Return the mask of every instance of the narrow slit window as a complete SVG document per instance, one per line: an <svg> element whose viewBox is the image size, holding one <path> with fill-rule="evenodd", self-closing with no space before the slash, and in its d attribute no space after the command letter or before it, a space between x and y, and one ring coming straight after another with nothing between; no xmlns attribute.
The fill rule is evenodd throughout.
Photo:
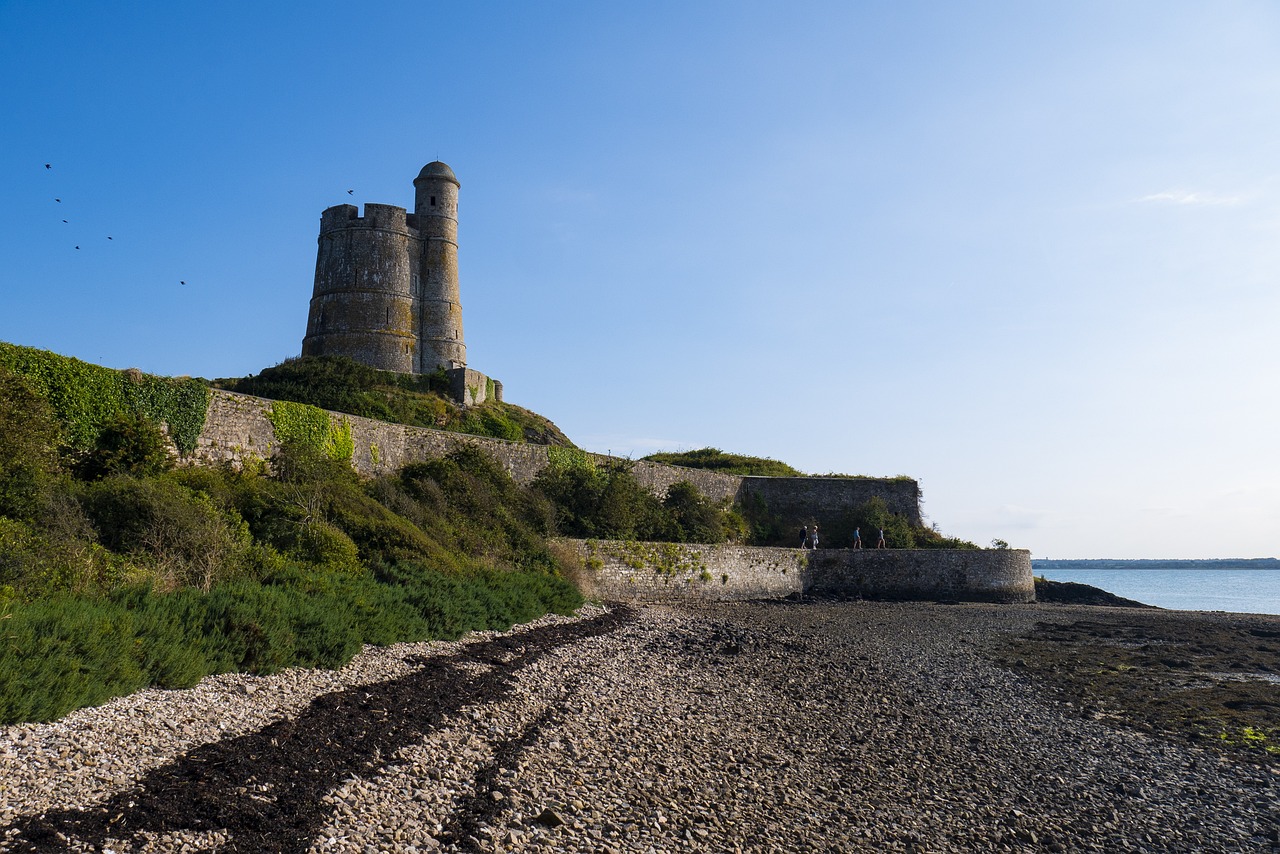
<svg viewBox="0 0 1280 854"><path fill-rule="evenodd" d="M430 196L430 206L434 207L437 204L435 196Z"/></svg>

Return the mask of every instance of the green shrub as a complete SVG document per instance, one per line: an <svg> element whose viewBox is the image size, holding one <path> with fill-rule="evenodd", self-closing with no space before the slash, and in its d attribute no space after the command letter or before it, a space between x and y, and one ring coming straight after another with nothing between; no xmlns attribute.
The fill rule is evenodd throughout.
<svg viewBox="0 0 1280 854"><path fill-rule="evenodd" d="M144 558L153 576L162 587L197 586L207 591L214 583L233 577L245 569L245 560L250 557L252 538L247 526L238 514L223 512L207 496L195 493L169 478L142 479L125 476L114 476L83 487L82 502L102 544L113 551Z"/></svg>
<svg viewBox="0 0 1280 854"><path fill-rule="evenodd" d="M630 461L615 461L599 465L581 451L557 448L550 456L550 463L533 482L532 487L544 496L553 509L555 530L562 535L580 538L715 543L744 538L747 527L745 519L734 508L718 506L704 497L693 484L683 481L671 486L665 499L659 500L638 483L632 474Z"/></svg>
<svg viewBox="0 0 1280 854"><path fill-rule="evenodd" d="M701 494L693 484L687 481L681 481L672 485L662 503L669 520L665 539L676 542L695 543L717 543L725 541L728 537L725 513Z"/></svg>
<svg viewBox="0 0 1280 854"><path fill-rule="evenodd" d="M105 423L94 442L94 446L78 463L76 473L81 479L96 480L113 474L126 474L138 477L159 474L172 468L173 464L163 432L147 418L135 413L118 413Z"/></svg>
<svg viewBox="0 0 1280 854"><path fill-rule="evenodd" d="M23 519L34 518L54 488L60 469L57 450L60 443L60 430L46 399L36 392L29 381L10 372L0 364L0 515Z"/></svg>
<svg viewBox="0 0 1280 854"><path fill-rule="evenodd" d="M359 556L359 549L353 540L338 527L323 521L313 521L307 524L296 526L297 535L292 547L287 552L288 556L323 568L346 573L359 573L365 571Z"/></svg>
<svg viewBox="0 0 1280 854"><path fill-rule="evenodd" d="M506 414L499 403L487 403L481 406L469 409L461 422L449 425L450 430L518 442L524 441L524 430Z"/></svg>
<svg viewBox="0 0 1280 854"><path fill-rule="evenodd" d="M0 723L52 719L81 706L100 704L111 697L136 691L146 684L144 671L134 653L137 648L133 615L109 602L59 598L10 607L0 622Z"/></svg>
<svg viewBox="0 0 1280 854"><path fill-rule="evenodd" d="M981 548L975 543L958 538L945 536L935 529L926 527L916 527L914 531L914 547L920 549L946 549L977 550Z"/></svg>

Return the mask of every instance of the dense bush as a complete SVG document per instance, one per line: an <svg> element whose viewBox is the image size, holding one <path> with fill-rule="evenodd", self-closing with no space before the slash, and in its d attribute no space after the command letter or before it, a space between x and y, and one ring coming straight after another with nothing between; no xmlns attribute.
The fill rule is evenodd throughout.
<svg viewBox="0 0 1280 854"><path fill-rule="evenodd" d="M674 542L699 543L719 543L728 540L740 541L746 539L747 529L745 521L738 511L720 506L703 496L691 482L681 481L670 486L662 504L666 519L663 540Z"/></svg>
<svg viewBox="0 0 1280 854"><path fill-rule="evenodd" d="M128 555L150 570L150 575L162 590L190 586L208 590L216 582L249 572L254 558L253 540L246 524L235 511L223 511L207 496L196 493L170 478L139 478L117 475L84 487L82 503L102 545L116 553Z"/></svg>
<svg viewBox="0 0 1280 854"><path fill-rule="evenodd" d="M115 474L126 474L142 477L161 473L173 467L173 460L169 453L163 432L150 420L139 414L121 412L107 420L94 442L93 448L79 460L76 467L78 476L89 481Z"/></svg>
<svg viewBox="0 0 1280 854"><path fill-rule="evenodd" d="M30 382L0 366L0 515L20 519L31 519L46 502L60 470L57 450L60 443L60 428L46 399L35 391Z"/></svg>
<svg viewBox="0 0 1280 854"><path fill-rule="evenodd" d="M664 522L661 502L638 485L625 461L616 461L608 464L597 466L589 462L583 465L549 466L535 479L533 486L551 502L554 508L556 530L564 535L583 538L628 539L647 540L660 538Z"/></svg>
<svg viewBox="0 0 1280 854"><path fill-rule="evenodd" d="M632 474L632 463L622 460L598 465L586 454L562 451L551 456L549 465L534 481L533 488L545 496L551 507L555 531L570 537L653 541L715 543L744 538L746 531L745 521L733 509L708 501L691 482L683 481L672 485L664 499L659 500L638 483Z"/></svg>

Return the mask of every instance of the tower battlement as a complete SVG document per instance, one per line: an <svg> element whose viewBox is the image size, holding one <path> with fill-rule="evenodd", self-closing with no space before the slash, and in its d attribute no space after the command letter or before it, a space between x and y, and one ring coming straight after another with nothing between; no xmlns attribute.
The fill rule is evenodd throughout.
<svg viewBox="0 0 1280 854"><path fill-rule="evenodd" d="M359 207L349 204L338 205L327 209L321 214L320 236L336 231L347 229L376 229L390 231L417 231L417 216L408 213L406 208L392 205L365 203L364 214L360 216Z"/></svg>

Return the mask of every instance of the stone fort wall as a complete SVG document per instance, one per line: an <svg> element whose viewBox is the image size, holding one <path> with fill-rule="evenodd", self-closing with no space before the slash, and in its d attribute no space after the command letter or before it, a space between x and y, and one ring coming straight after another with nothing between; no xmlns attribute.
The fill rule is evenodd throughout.
<svg viewBox="0 0 1280 854"><path fill-rule="evenodd" d="M719 545L562 541L580 557L587 593L605 598L644 601L683 599L733 600L783 598L798 593L886 598L1013 602L1034 601L1034 585L1029 551L999 550L800 549ZM892 508L919 523L918 485L910 479L780 478L745 477L638 461L632 470L641 484L659 496L673 483L687 479L714 500L762 497L774 511L795 514L795 527L816 519L820 522L877 495ZM353 467L366 477L394 471L406 464L442 456L462 447L479 447L500 462L517 482L530 483L548 464L548 447L387 423L329 412L331 422L349 427L354 445ZM216 464L269 458L278 444L270 418L271 400L213 389L204 428L187 463Z"/></svg>
<svg viewBox="0 0 1280 854"><path fill-rule="evenodd" d="M887 599L998 602L1034 602L1034 581L1029 550L876 550L828 549L808 550L766 547L561 540L582 562L583 586L588 594L605 599L644 602L691 600L724 601L785 598L797 594Z"/></svg>
<svg viewBox="0 0 1280 854"><path fill-rule="evenodd" d="M747 477L636 460L632 471L638 482L654 494L662 497L673 483L687 479L712 500L747 501L757 496L794 529L816 522L825 527L844 512L875 496L883 498L890 509L920 524L918 484L913 480L869 478L785 478ZM480 447L501 463L517 482L528 483L548 464L548 447L382 422L330 411L330 421L350 427L354 448L352 466L365 477L391 472L407 464L443 456L462 446ZM211 464L270 458L278 442L269 416L271 400L213 389L205 425L189 461ZM603 455L591 455L601 464L610 458Z"/></svg>

